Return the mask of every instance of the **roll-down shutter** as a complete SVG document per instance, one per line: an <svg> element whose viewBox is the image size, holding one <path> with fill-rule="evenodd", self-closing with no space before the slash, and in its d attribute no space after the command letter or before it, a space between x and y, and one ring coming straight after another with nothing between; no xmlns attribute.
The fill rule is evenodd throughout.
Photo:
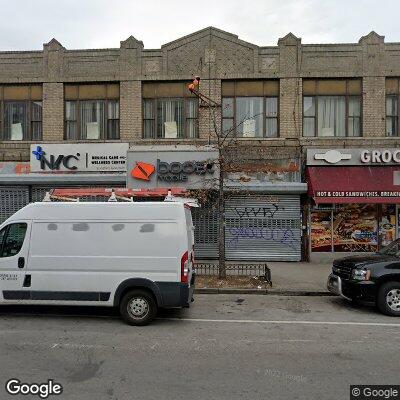
<svg viewBox="0 0 400 400"><path fill-rule="evenodd" d="M28 186L0 186L0 223L3 222L17 211L29 203L29 190Z"/></svg>
<svg viewBox="0 0 400 400"><path fill-rule="evenodd" d="M301 261L301 220L300 197L296 195L254 195L249 196L236 196L228 198L226 204L226 256L227 260L288 261Z"/></svg>

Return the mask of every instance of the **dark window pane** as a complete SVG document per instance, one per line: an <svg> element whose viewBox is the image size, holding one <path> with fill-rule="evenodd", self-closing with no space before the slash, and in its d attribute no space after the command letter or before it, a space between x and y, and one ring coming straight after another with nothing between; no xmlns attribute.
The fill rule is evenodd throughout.
<svg viewBox="0 0 400 400"><path fill-rule="evenodd" d="M303 122L303 136L311 137L315 136L315 118L309 117L304 117Z"/></svg>
<svg viewBox="0 0 400 400"><path fill-rule="evenodd" d="M69 140L78 140L77 123L76 121L66 121L66 139Z"/></svg>
<svg viewBox="0 0 400 400"><path fill-rule="evenodd" d="M387 117L386 120L386 135L389 136L397 136L398 134L397 117Z"/></svg>
<svg viewBox="0 0 400 400"><path fill-rule="evenodd" d="M31 117L32 121L42 121L42 102L33 102L32 105L32 115Z"/></svg>
<svg viewBox="0 0 400 400"><path fill-rule="evenodd" d="M233 119L229 118L224 118L223 121L223 134L225 135L229 133L229 134L233 134L235 133L233 129Z"/></svg>
<svg viewBox="0 0 400 400"><path fill-rule="evenodd" d="M233 102L233 98L223 98L222 101L222 113L224 118L233 118L234 114Z"/></svg>
<svg viewBox="0 0 400 400"><path fill-rule="evenodd" d="M387 96L386 99L386 115L389 116L397 116L398 112L398 101L397 96Z"/></svg>
<svg viewBox="0 0 400 400"><path fill-rule="evenodd" d="M108 123L107 139L114 140L119 139L119 119L110 119L109 118Z"/></svg>
<svg viewBox="0 0 400 400"><path fill-rule="evenodd" d="M154 120L145 120L144 123L144 138L155 138L154 131L155 124Z"/></svg>
<svg viewBox="0 0 400 400"><path fill-rule="evenodd" d="M303 100L303 110L304 116L315 116L315 97L304 97Z"/></svg>
<svg viewBox="0 0 400 400"><path fill-rule="evenodd" d="M186 102L186 117L189 118L197 118L198 116L198 103L197 99L187 99Z"/></svg>
<svg viewBox="0 0 400 400"><path fill-rule="evenodd" d="M144 100L143 103L143 115L144 119L154 119L154 100Z"/></svg>
<svg viewBox="0 0 400 400"><path fill-rule="evenodd" d="M119 101L108 101L108 119L119 119Z"/></svg>
<svg viewBox="0 0 400 400"><path fill-rule="evenodd" d="M17 255L20 251L22 247L24 240L27 228L27 224L22 223L11 224L8 230L2 249L1 257L8 257Z"/></svg>
<svg viewBox="0 0 400 400"><path fill-rule="evenodd" d="M187 122L187 128L186 137L189 138L197 138L198 136L198 128L197 119L188 119Z"/></svg>
<svg viewBox="0 0 400 400"><path fill-rule="evenodd" d="M277 117L278 113L278 100L275 96L274 98L266 98L266 116L269 117Z"/></svg>
<svg viewBox="0 0 400 400"><path fill-rule="evenodd" d="M40 121L33 121L31 124L31 139L34 140L42 140L42 122Z"/></svg>
<svg viewBox="0 0 400 400"><path fill-rule="evenodd" d="M360 97L358 96L352 96L350 97L349 98L349 116L353 116L360 117L361 113L361 104Z"/></svg>
<svg viewBox="0 0 400 400"><path fill-rule="evenodd" d="M4 107L4 140L27 140L28 116L28 102L5 102Z"/></svg>
<svg viewBox="0 0 400 400"><path fill-rule="evenodd" d="M76 106L76 102L74 101L67 101L65 104L66 109L65 107L66 120L69 121L76 121L77 119Z"/></svg>
<svg viewBox="0 0 400 400"><path fill-rule="evenodd" d="M360 135L360 117L349 117L348 120L348 136L353 137L359 137Z"/></svg>
<svg viewBox="0 0 400 400"><path fill-rule="evenodd" d="M267 118L266 121L266 137L277 137L278 135L278 130L277 119L275 118Z"/></svg>

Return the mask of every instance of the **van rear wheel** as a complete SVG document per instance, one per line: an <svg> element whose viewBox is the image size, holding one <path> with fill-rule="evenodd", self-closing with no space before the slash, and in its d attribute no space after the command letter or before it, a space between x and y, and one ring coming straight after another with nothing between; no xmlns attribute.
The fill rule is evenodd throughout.
<svg viewBox="0 0 400 400"><path fill-rule="evenodd" d="M148 292L144 290L139 289L135 289L130 291L124 295L120 303L120 311L121 315L127 324L141 326L149 324L156 316L157 312L157 305L155 300L153 296Z"/></svg>

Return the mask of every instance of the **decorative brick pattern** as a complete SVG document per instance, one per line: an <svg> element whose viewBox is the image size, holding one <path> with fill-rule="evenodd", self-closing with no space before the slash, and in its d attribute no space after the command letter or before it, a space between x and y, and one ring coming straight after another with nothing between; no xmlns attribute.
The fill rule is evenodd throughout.
<svg viewBox="0 0 400 400"><path fill-rule="evenodd" d="M43 86L43 141L62 141L64 136L64 92L63 83L44 83Z"/></svg>
<svg viewBox="0 0 400 400"><path fill-rule="evenodd" d="M129 141L142 138L142 96L141 81L120 81L120 136L122 141Z"/></svg>
<svg viewBox="0 0 400 400"><path fill-rule="evenodd" d="M200 101L199 116L199 138L212 141L216 139L216 134L221 135L221 80L212 80L202 79L200 82L200 91L220 106L208 107Z"/></svg>
<svg viewBox="0 0 400 400"><path fill-rule="evenodd" d="M281 78L280 83L279 110L280 117L279 132L280 137L285 138L299 138L302 134L302 80L298 78Z"/></svg>
<svg viewBox="0 0 400 400"><path fill-rule="evenodd" d="M159 49L145 49L141 41L131 36L122 42L118 49L67 50L55 38L44 45L43 51L9 52L0 52L0 85L9 84L43 83L43 140L47 142L62 142L64 134L64 113L63 84L69 82L120 82L120 120L121 140L133 143L168 143L165 140L142 140L142 108L141 89L142 81L176 81L191 80L196 74L201 76L201 91L219 104L221 103L221 80L246 79L280 79L280 104L279 121L280 139L241 140L240 154L246 155L261 149L260 157L281 157L286 151L299 151L309 146L333 147L350 146L391 147L400 145L400 138L385 138L385 77L400 77L400 45L396 43L385 43L384 38L373 31L355 43L343 44L302 44L301 39L290 33L279 40L277 46L262 47L240 40L236 35L210 27L165 44ZM363 81L363 138L302 138L302 78L328 78L335 79L345 77L361 77ZM194 143L205 143L215 135L214 120L218 131L221 131L221 107L199 107L199 139ZM7 160L25 161L29 159L29 143L0 142L0 161ZM189 143L190 140L177 140L172 143Z"/></svg>
<svg viewBox="0 0 400 400"><path fill-rule="evenodd" d="M362 102L363 106L363 137L385 137L385 123L386 119L385 98L385 77L364 77L363 82L363 98Z"/></svg>

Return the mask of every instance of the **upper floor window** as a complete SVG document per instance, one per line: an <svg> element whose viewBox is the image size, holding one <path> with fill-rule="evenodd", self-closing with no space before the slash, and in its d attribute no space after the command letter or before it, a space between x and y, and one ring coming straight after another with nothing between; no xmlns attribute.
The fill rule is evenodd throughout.
<svg viewBox="0 0 400 400"><path fill-rule="evenodd" d="M226 81L222 82L222 129L225 134L231 134L238 137L277 137L279 133L279 125L278 121L279 109L279 81L275 80L273 81Z"/></svg>
<svg viewBox="0 0 400 400"><path fill-rule="evenodd" d="M357 137L361 136L361 80L356 79L348 80L303 80L303 136L314 137Z"/></svg>
<svg viewBox="0 0 400 400"><path fill-rule="evenodd" d="M386 136L399 136L399 88L399 78L387 78L386 81Z"/></svg>
<svg viewBox="0 0 400 400"><path fill-rule="evenodd" d="M155 139L164 138L168 139L185 138L198 138L198 99L189 92L186 82L173 83L161 83L149 82L143 84L143 137L147 139Z"/></svg>
<svg viewBox="0 0 400 400"><path fill-rule="evenodd" d="M0 140L9 140L18 141L25 140L38 141L42 140L42 85L6 85L0 87Z"/></svg>
<svg viewBox="0 0 400 400"><path fill-rule="evenodd" d="M78 85L64 85L65 99L65 140L115 140L120 138L119 103L119 84L82 84Z"/></svg>

